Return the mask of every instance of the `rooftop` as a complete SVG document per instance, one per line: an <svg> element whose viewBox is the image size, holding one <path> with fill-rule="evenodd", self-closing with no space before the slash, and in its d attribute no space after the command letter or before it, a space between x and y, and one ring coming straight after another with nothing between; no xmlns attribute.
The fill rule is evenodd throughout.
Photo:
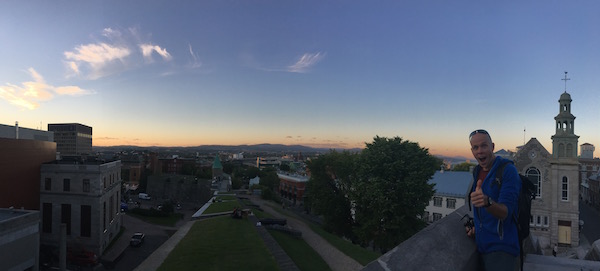
<svg viewBox="0 0 600 271"><path fill-rule="evenodd" d="M436 171L432 178L427 182L430 184L435 184L435 195L458 197L465 197L472 179L472 175L470 172L450 171Z"/></svg>

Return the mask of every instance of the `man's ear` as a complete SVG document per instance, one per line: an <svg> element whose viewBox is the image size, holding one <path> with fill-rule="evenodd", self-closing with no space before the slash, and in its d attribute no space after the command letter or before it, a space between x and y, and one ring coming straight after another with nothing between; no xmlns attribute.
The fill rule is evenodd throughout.
<svg viewBox="0 0 600 271"><path fill-rule="evenodd" d="M491 146L492 148L491 147L492 151L493 152L495 148L495 143L492 142Z"/></svg>

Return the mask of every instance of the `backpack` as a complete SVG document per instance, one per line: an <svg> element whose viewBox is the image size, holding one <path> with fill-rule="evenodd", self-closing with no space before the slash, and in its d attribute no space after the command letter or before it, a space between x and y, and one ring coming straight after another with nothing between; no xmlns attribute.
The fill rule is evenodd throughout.
<svg viewBox="0 0 600 271"><path fill-rule="evenodd" d="M518 236L520 251L520 260L521 270L523 270L523 260L524 256L523 247L523 240L529 236L530 232L531 206L532 199L535 199L536 193L536 187L526 176L519 174L521 182L521 189L518 198L518 208L516 213L513 213L512 217L517 227ZM496 171L495 181L499 183L499 192L502 185L502 177L504 169L509 162L505 162L499 166L499 167ZM469 199L469 209L471 208L470 201L470 196Z"/></svg>

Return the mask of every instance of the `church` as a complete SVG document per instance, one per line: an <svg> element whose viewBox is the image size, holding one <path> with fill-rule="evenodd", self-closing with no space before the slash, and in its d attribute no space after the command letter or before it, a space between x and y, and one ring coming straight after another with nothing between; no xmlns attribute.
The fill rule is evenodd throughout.
<svg viewBox="0 0 600 271"><path fill-rule="evenodd" d="M532 202L532 206L530 224L531 234L537 238L541 248L549 248L555 245L575 247L579 246L579 183L578 179L579 169L577 150L579 136L575 135L574 126L575 117L571 112L571 96L565 91L559 98L559 111L555 118L555 133L552 137L552 153L548 152L536 138L532 138L516 152L514 159L515 165L520 174L527 176L536 186L536 197Z"/></svg>

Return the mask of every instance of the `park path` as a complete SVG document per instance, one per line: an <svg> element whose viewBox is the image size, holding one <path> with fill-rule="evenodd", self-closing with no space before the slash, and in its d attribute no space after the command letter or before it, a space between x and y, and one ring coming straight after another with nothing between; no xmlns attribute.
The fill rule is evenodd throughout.
<svg viewBox="0 0 600 271"><path fill-rule="evenodd" d="M284 216L287 220L289 226L302 232L302 237L305 241L308 244L319 254L332 270L337 271L357 271L363 269L362 265L350 257L344 254L316 233L312 231L310 227L300 220L291 215L284 215L274 210L272 203L263 200L258 197L254 196L250 198L254 203L259 205L264 211L274 216L279 217Z"/></svg>

